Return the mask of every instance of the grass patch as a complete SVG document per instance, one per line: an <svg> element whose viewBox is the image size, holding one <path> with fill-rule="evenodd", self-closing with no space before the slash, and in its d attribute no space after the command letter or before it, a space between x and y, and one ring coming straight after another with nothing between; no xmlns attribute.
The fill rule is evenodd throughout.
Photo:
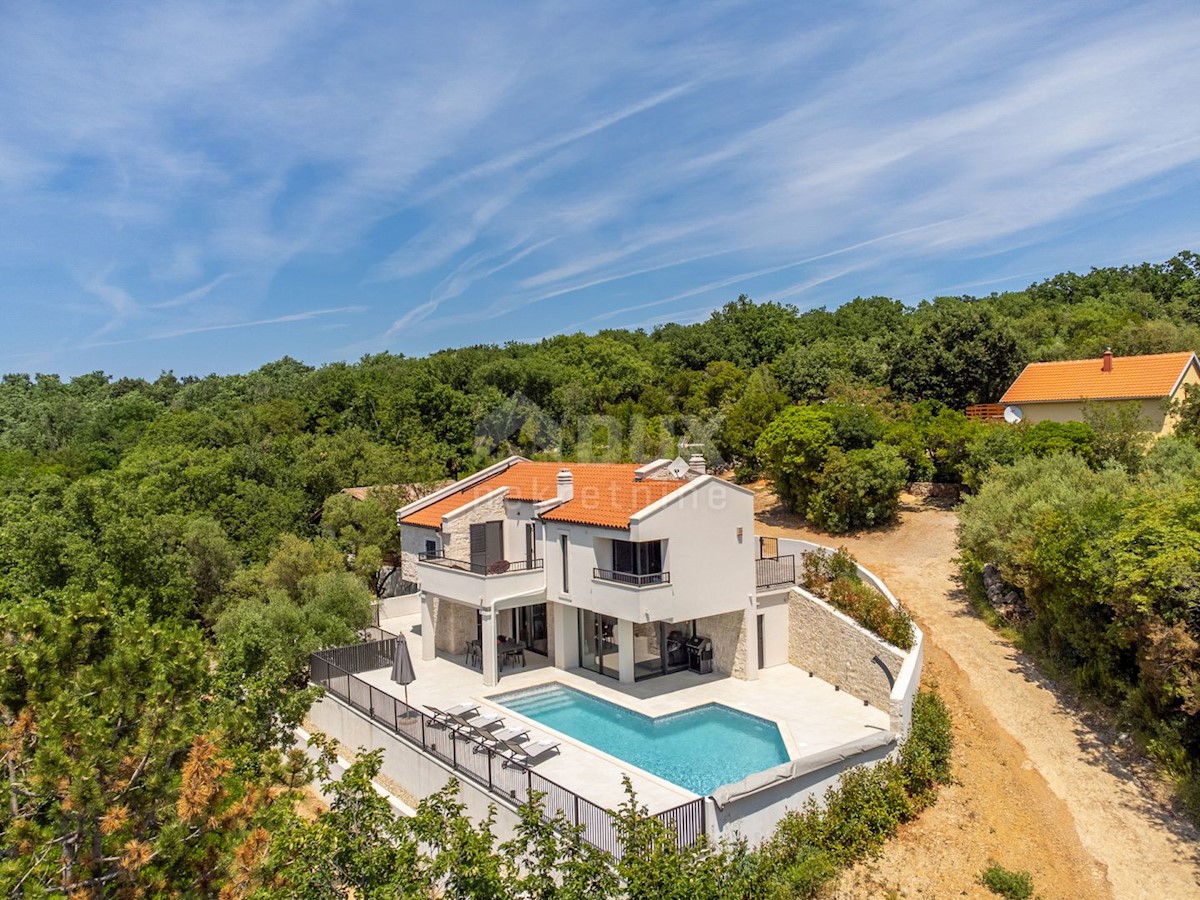
<svg viewBox="0 0 1200 900"><path fill-rule="evenodd" d="M1030 900L1033 896L1033 886L1032 877L1029 872L1010 870L994 862L980 874L980 882L994 893L1009 900Z"/></svg>

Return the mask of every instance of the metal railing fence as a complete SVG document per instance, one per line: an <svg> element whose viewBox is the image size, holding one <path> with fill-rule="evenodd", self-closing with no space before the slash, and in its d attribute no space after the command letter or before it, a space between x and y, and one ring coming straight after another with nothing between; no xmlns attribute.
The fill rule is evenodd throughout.
<svg viewBox="0 0 1200 900"><path fill-rule="evenodd" d="M598 568L593 569L593 579L642 587L640 586L670 584L670 572L666 571L655 573L637 574Z"/></svg>
<svg viewBox="0 0 1200 900"><path fill-rule="evenodd" d="M525 803L534 793L540 794L539 804L544 821L553 821L558 815L571 825L582 827L582 837L587 843L618 858L624 854L614 813L527 767L520 764L467 735L459 735L430 716L357 677L357 672L391 665L391 654L375 648L386 640L316 652L310 658L312 681L324 687L329 695L368 716L375 723L414 746L493 795L513 804ZM680 849L696 844L706 833L706 798L699 798L653 815L662 822ZM386 657L383 665L369 665Z"/></svg>
<svg viewBox="0 0 1200 900"><path fill-rule="evenodd" d="M795 584L795 558L793 554L784 556L766 557L755 559L756 575L756 586L760 589L780 585Z"/></svg>

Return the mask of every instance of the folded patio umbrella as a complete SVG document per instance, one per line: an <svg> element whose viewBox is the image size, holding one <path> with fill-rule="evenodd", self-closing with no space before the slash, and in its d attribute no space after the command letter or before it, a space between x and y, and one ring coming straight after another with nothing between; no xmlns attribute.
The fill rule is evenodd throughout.
<svg viewBox="0 0 1200 900"><path fill-rule="evenodd" d="M397 636L394 655L393 669L391 677L393 681L404 686L405 692L405 704L408 708L408 701L407 688L416 678L406 640L403 636Z"/></svg>

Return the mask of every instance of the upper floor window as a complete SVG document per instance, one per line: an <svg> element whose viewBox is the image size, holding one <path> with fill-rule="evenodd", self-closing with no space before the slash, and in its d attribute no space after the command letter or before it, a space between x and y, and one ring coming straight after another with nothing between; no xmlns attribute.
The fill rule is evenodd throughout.
<svg viewBox="0 0 1200 900"><path fill-rule="evenodd" d="M562 567L562 593L569 593L569 559L568 555L569 543L569 539L567 533L560 535L560 543Z"/></svg>
<svg viewBox="0 0 1200 900"><path fill-rule="evenodd" d="M663 573L663 541L634 542L619 540L613 540L613 572L637 575L654 575Z"/></svg>

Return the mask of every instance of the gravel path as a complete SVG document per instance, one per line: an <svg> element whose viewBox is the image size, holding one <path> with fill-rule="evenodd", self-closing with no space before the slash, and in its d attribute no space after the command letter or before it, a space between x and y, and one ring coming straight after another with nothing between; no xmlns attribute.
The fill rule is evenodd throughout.
<svg viewBox="0 0 1200 900"><path fill-rule="evenodd" d="M860 562L881 576L912 613L927 637L925 680L937 683L955 718L957 783L946 789L938 803L892 841L880 858L859 866L841 881L837 897L874 896L890 890L901 896L993 897L976 880L990 860L1033 873L1036 893L1044 897L1200 898L1200 845L1196 831L1161 804L1162 788L1142 765L1113 750L1111 739L1091 724L1065 696L1037 674L1022 655L974 614L964 597L954 564L956 516L952 511L906 506L897 526L849 537L833 537L809 530L797 518L781 511L770 492L759 490L759 532L847 546Z"/></svg>

